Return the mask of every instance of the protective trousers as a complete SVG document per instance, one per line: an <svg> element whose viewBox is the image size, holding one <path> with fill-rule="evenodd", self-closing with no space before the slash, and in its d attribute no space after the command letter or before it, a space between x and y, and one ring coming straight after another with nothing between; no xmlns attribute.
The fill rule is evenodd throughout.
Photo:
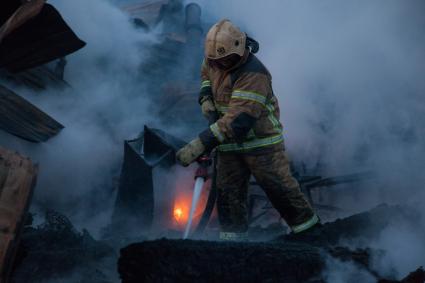
<svg viewBox="0 0 425 283"><path fill-rule="evenodd" d="M252 155L240 153L225 153L219 152L217 168L217 181L218 197L217 202L218 214L221 230L226 233L243 233L247 231L248 227L248 214L247 209L248 185L251 174L254 176L259 185L264 191L274 207L295 233L300 232L309 228L318 222L318 218L313 211L312 208L304 196L296 179L291 175L289 161L284 149L273 152L263 153L260 155Z"/></svg>

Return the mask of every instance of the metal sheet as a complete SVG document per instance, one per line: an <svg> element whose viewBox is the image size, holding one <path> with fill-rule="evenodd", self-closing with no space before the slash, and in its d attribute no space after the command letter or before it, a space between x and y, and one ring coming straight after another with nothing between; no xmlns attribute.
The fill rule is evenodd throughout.
<svg viewBox="0 0 425 283"><path fill-rule="evenodd" d="M10 90L0 85L0 128L16 136L32 142L43 142L56 135L65 127L64 126L26 100Z"/></svg>
<svg viewBox="0 0 425 283"><path fill-rule="evenodd" d="M110 229L110 233L122 238L129 238L138 236L152 226L155 202L154 195L154 189L152 172L153 168L159 165L166 168L175 164L175 151L186 143L160 130L150 128L145 125L144 130L138 138L133 140L125 141L124 146L124 161L122 167L119 187Z"/></svg>

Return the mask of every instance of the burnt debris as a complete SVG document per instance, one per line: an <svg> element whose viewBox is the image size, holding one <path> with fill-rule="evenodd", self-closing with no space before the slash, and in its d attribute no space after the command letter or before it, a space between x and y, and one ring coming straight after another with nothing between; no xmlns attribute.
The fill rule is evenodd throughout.
<svg viewBox="0 0 425 283"><path fill-rule="evenodd" d="M30 226L25 227L22 237L19 255L16 268L11 281L15 283L61 282L66 279L73 282L90 283L109 283L116 282L113 270L116 263L116 255L114 250L106 243L94 240L92 236L85 230L78 232L67 217L57 212L49 211L46 214L44 223L36 227Z"/></svg>
<svg viewBox="0 0 425 283"><path fill-rule="evenodd" d="M26 100L7 88L0 85L0 129L4 130L16 136L31 142L44 142L56 135L64 128L64 126Z"/></svg>
<svg viewBox="0 0 425 283"><path fill-rule="evenodd" d="M285 236L280 237L273 241L265 242L218 242L163 239L132 244L122 249L118 265L118 269L123 283L146 282L325 282L322 276L326 266L326 258L330 256L344 262L351 262L375 278L377 282L411 282L424 283L423 270L419 269L407 277L412 279L408 279L388 281L383 279L379 272L373 269L372 256L383 256L386 252L369 248L353 250L339 245L343 240L358 240L363 238L369 241L375 237L393 221L401 221L415 225L412 220L415 213L408 208L396 206L381 205L372 210L330 223L325 224L316 241L290 240Z"/></svg>

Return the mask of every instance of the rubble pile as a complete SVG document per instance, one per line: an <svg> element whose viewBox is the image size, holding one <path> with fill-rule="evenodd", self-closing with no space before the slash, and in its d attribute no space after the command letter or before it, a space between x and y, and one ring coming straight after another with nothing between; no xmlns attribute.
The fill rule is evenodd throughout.
<svg viewBox="0 0 425 283"><path fill-rule="evenodd" d="M103 242L97 241L85 230L81 233L77 231L69 220L64 216L56 212L51 211L46 213L46 218L44 223L37 227L27 225L24 230L21 240L21 244L17 261L17 266L12 278L12 282L19 283L36 282L61 282L60 280L72 278L72 282L91 283L109 283L116 282L114 279L115 275L116 255L115 251L107 244Z"/></svg>

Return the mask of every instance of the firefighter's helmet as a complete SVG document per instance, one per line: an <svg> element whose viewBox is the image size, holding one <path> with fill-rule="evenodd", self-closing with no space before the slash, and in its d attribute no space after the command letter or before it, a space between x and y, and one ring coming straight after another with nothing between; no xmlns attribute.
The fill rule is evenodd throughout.
<svg viewBox="0 0 425 283"><path fill-rule="evenodd" d="M213 26L212 27L207 34L205 44L205 56L206 58L214 60L222 58L232 54L236 54L242 57L245 51L246 41L246 34L240 31L240 29L228 20L225 19L220 21Z"/></svg>

